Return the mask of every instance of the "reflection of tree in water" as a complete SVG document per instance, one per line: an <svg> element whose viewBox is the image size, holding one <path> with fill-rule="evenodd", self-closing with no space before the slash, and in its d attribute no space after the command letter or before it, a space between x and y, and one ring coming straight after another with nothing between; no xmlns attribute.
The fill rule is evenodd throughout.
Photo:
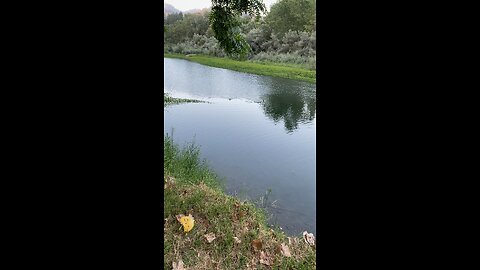
<svg viewBox="0 0 480 270"><path fill-rule="evenodd" d="M291 85L285 82L281 84L272 82L271 88L270 92L262 96L262 106L266 115L276 123L282 120L284 121L284 125L288 132L292 132L297 129L299 123L308 123L314 120L316 109L316 97L315 92L310 89L299 89L298 85Z"/></svg>

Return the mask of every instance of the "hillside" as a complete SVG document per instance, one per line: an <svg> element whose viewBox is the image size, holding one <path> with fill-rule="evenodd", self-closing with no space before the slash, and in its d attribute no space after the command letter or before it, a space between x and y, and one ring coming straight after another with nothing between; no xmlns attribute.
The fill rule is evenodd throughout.
<svg viewBox="0 0 480 270"><path fill-rule="evenodd" d="M192 9L184 12L184 14L191 14L195 13L198 14L202 14L206 12L209 12L211 8L203 8L201 9Z"/></svg>
<svg viewBox="0 0 480 270"><path fill-rule="evenodd" d="M173 6L169 4L165 3L164 4L164 16L174 13L180 13L181 11L177 9Z"/></svg>

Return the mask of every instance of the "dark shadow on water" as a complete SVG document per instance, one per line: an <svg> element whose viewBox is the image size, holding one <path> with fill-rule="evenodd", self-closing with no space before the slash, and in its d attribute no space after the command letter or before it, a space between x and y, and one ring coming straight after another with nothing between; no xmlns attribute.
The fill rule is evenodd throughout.
<svg viewBox="0 0 480 270"><path fill-rule="evenodd" d="M310 123L314 120L316 113L316 93L310 89L298 89L298 85L295 87L289 87L290 82L289 80L270 80L271 87L269 92L263 95L261 104L264 111L265 115L271 119L276 123L282 121L286 129L289 133L292 132L298 128L299 123Z"/></svg>

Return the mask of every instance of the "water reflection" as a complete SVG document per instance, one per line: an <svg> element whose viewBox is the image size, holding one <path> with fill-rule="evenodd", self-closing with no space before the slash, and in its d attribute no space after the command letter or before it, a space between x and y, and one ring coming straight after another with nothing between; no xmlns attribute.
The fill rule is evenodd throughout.
<svg viewBox="0 0 480 270"><path fill-rule="evenodd" d="M276 123L283 121L285 127L288 132L292 132L297 129L299 123L309 123L314 120L316 112L316 100L315 93L311 91L293 91L290 89L273 87L269 93L263 95L261 104L265 114Z"/></svg>

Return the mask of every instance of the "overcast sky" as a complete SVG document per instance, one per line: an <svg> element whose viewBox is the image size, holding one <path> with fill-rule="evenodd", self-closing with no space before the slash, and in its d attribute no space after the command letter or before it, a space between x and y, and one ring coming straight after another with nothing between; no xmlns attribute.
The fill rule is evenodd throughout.
<svg viewBox="0 0 480 270"><path fill-rule="evenodd" d="M186 11L192 9L200 9L208 7L212 6L211 5L211 0L164 0L164 4L165 3L172 5L176 8L182 11ZM263 1L269 11L271 5L279 0L263 0Z"/></svg>

